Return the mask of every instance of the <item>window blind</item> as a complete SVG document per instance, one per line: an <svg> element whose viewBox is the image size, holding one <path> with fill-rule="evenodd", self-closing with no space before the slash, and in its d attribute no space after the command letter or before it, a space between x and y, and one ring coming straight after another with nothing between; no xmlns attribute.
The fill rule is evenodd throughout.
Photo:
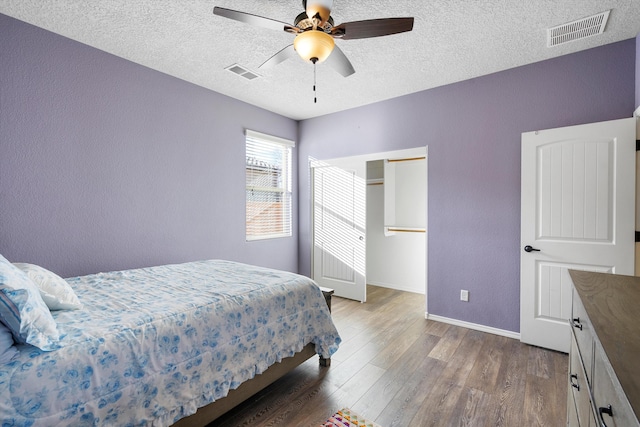
<svg viewBox="0 0 640 427"><path fill-rule="evenodd" d="M291 206L292 197L291 154L294 142L248 130L246 134L246 240L255 240L291 236L292 211Z"/></svg>

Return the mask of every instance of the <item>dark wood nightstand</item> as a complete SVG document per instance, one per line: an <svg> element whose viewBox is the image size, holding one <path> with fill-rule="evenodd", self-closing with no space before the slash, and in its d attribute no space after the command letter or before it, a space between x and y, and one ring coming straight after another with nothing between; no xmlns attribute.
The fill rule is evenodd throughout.
<svg viewBox="0 0 640 427"><path fill-rule="evenodd" d="M325 300L330 312L331 312L331 300L333 293L334 295L334 290L329 288L324 287L320 287L320 288L325 299ZM331 359L326 359L321 356L320 357L320 365L324 367L328 367L331 363Z"/></svg>
<svg viewBox="0 0 640 427"><path fill-rule="evenodd" d="M320 287L321 290L325 299L327 305L330 311L331 311L331 300L333 293L334 295L334 290L329 288L324 287Z"/></svg>

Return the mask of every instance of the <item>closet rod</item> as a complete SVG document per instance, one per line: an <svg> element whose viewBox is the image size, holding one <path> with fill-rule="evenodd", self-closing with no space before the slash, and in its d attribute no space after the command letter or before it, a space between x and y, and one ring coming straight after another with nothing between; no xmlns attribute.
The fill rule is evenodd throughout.
<svg viewBox="0 0 640 427"><path fill-rule="evenodd" d="M426 233L426 230L419 230L403 229L391 228L386 229L390 232L411 232L422 233Z"/></svg>
<svg viewBox="0 0 640 427"><path fill-rule="evenodd" d="M412 161L419 160L424 160L427 158L424 156L422 157L405 158L401 159L388 159L387 161L391 163L394 162Z"/></svg>

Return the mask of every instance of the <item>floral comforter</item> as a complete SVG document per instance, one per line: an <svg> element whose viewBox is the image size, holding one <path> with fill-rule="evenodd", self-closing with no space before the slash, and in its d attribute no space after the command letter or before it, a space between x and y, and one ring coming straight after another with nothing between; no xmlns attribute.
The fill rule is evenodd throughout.
<svg viewBox="0 0 640 427"><path fill-rule="evenodd" d="M314 282L300 275L221 260L213 260L97 274L67 279L84 305L82 310L52 312L62 336L61 349L51 352L43 352L29 345L19 346L20 354L15 361L0 367L0 420L8 426L96 425L131 426L145 425L166 426L194 412L200 407L225 396L228 391L267 369L270 365L301 350L306 343L314 343L317 353L328 358L337 350L340 340L320 290Z"/></svg>

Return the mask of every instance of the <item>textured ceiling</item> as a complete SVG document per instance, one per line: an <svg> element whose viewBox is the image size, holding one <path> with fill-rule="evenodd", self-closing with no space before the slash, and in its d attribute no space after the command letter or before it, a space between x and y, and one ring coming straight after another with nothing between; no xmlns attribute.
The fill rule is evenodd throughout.
<svg viewBox="0 0 640 427"><path fill-rule="evenodd" d="M301 0L216 0L0 0L0 12L140 64L294 119L305 119L355 107L634 37L640 32L640 0L434 0L424 1L402 0L334 0L332 15L336 24L357 20L409 16L415 17L413 32L371 39L336 41L356 69L356 73L345 78L324 64L317 65L317 104L313 102L314 67L295 57L267 70L257 69L260 64L294 40L291 34L252 26L213 15L213 6L220 6L291 23L302 10ZM546 48L546 28L602 12L612 8L605 33L552 48ZM234 64L238 64L258 74L260 78L248 80L224 69Z"/></svg>

